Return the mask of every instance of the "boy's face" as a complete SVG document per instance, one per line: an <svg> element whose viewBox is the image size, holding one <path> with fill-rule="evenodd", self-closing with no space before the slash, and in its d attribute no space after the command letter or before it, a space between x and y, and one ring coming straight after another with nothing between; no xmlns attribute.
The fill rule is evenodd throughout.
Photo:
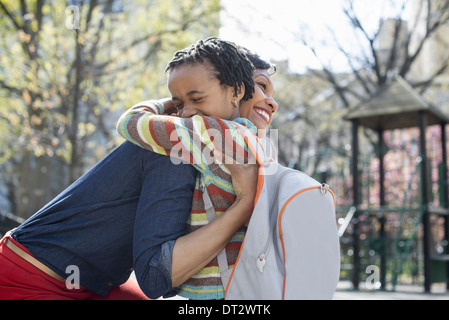
<svg viewBox="0 0 449 320"><path fill-rule="evenodd" d="M171 94L173 102L178 111L179 116L184 117L192 117L193 115L208 116L215 116L227 120L231 120L239 117L239 109L235 107L234 102L241 100L234 96L234 88L225 85L221 85L215 74L215 68L208 62L196 63L182 65L170 71L168 78L168 87Z"/></svg>

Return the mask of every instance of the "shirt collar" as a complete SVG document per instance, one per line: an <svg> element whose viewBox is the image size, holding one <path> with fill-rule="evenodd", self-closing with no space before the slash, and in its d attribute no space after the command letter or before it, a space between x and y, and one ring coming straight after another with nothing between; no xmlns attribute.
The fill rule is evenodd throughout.
<svg viewBox="0 0 449 320"><path fill-rule="evenodd" d="M246 126L251 132L257 135L257 128L251 121L246 118L239 117L239 118L234 119L233 121Z"/></svg>

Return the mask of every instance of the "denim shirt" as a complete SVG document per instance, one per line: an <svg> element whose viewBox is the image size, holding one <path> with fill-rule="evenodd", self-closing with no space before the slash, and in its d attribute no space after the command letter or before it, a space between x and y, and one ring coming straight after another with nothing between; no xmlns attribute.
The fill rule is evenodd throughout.
<svg viewBox="0 0 449 320"><path fill-rule="evenodd" d="M124 142L84 175L11 233L12 237L24 246L39 260L62 277L67 278L73 271L68 266L79 267L80 285L102 296L106 295L111 288L126 282L134 268L139 285L144 293L151 298L174 295L177 291L171 287L171 261L173 247L176 239L185 234L185 226L191 209L192 197L197 172L191 165L183 164L174 165L168 157L149 152L129 142Z"/></svg>

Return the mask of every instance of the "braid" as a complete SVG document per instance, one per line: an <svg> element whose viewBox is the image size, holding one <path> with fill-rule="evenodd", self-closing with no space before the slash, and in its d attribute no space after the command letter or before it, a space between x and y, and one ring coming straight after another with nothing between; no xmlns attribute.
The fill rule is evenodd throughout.
<svg viewBox="0 0 449 320"><path fill-rule="evenodd" d="M175 53L173 58L168 64L166 68L166 72L170 71L184 64L197 62L204 63L206 60L214 66L216 72L216 76L222 85L227 85L233 87L236 95L239 89L244 85L245 91L242 101L246 101L251 98L254 91L254 84L253 77L254 66L244 53L240 51L234 43L222 40L214 37L204 40L200 40L188 47Z"/></svg>
<svg viewBox="0 0 449 320"><path fill-rule="evenodd" d="M247 56L247 57L251 62L255 68L256 69L260 69L267 70L271 76L272 75L277 71L276 65L272 64L269 62L263 59L256 53L251 51L244 47L240 46L238 47L241 52Z"/></svg>

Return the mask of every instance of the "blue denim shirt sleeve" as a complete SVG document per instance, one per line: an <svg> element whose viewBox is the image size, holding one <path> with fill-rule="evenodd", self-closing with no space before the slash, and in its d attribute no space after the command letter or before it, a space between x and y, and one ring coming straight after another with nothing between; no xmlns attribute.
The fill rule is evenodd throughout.
<svg viewBox="0 0 449 320"><path fill-rule="evenodd" d="M137 280L141 289L148 297L153 299L175 295L177 291L172 288L171 275L173 249L176 239L184 235L186 231L186 224L189 217L192 203L193 192L196 183L197 171L193 166L186 164L174 165L167 156L151 157L150 161L146 161L149 154L153 153L142 149L143 183L134 225L133 255L135 272Z"/></svg>
<svg viewBox="0 0 449 320"><path fill-rule="evenodd" d="M172 253L175 242L175 240L171 240L164 243L158 248L148 250L147 252L143 254L136 260L135 271L140 287L148 297L155 299L161 296L168 298L177 295L178 291L177 288L172 288L171 277Z"/></svg>

